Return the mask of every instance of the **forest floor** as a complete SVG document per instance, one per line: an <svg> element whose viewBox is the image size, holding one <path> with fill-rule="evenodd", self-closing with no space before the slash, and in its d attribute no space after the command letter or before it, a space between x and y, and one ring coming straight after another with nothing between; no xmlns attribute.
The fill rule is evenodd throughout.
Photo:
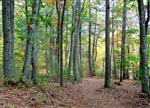
<svg viewBox="0 0 150 108"><path fill-rule="evenodd" d="M14 87L9 87L1 86L0 89L0 108L150 108L150 103L145 95L141 93L141 86L139 82L130 80L126 80L121 83L121 85L113 84L112 88L108 89L103 87L104 83L104 79L92 78L85 78L83 81L75 84L65 82L64 87L60 87L58 83L53 83L51 82L47 84L38 85L32 85L26 88L19 88L18 86Z"/></svg>

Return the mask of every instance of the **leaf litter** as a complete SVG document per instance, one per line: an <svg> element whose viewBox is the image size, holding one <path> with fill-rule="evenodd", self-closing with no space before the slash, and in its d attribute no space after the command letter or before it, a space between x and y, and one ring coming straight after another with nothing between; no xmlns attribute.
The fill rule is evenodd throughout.
<svg viewBox="0 0 150 108"><path fill-rule="evenodd" d="M0 108L52 108L146 108L150 107L150 102L147 95L141 93L141 87L140 83L137 83L137 81L129 80L125 80L120 84L122 85L113 84L111 89L105 88L103 87L104 83L104 79L89 78L85 78L83 81L75 84L70 83L64 87L60 87L58 83L48 83L46 87L47 89L44 90L38 86L34 85L30 87L26 88L8 87L2 86L0 89Z"/></svg>

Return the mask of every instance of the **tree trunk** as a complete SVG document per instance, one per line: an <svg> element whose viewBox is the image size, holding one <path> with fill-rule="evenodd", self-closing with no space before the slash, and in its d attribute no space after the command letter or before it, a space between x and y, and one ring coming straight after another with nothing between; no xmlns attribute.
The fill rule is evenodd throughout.
<svg viewBox="0 0 150 108"><path fill-rule="evenodd" d="M66 40L64 51L65 49L65 61L64 59L65 63L65 67L67 68L68 60L68 53L69 55L68 46L68 27L69 21L68 23L69 18L68 9L66 7L66 16L67 22L65 27L66 31L65 42Z"/></svg>
<svg viewBox="0 0 150 108"><path fill-rule="evenodd" d="M48 51L47 40L47 36L45 40L46 46L45 58L46 64L46 72L47 74L49 69L48 68L49 63L48 56ZM47 33L47 26L46 28L46 35Z"/></svg>
<svg viewBox="0 0 150 108"><path fill-rule="evenodd" d="M50 53L50 72L54 71L54 69L53 64L56 64L54 63L53 62L53 58L54 60L53 56L54 52L51 46L53 45L53 43L54 39L52 38L50 38L50 49L49 47ZM51 26L50 29L50 34L53 34L53 26Z"/></svg>
<svg viewBox="0 0 150 108"><path fill-rule="evenodd" d="M73 30L72 28L70 39L71 38L70 52L69 62L67 72L67 76L70 81L71 75L71 70L72 66L73 62L72 64L73 60L74 49L73 51L74 45L74 39L75 25L75 13L76 7L74 6L72 6L72 26ZM73 0L73 4L74 4L74 0Z"/></svg>
<svg viewBox="0 0 150 108"><path fill-rule="evenodd" d="M40 9L40 0L35 0L34 3L33 7L32 8L32 18L30 19L30 23L28 25L29 32L27 40L26 48L26 52L24 64L22 72L26 79L28 79L29 71L29 66L30 68L32 50L34 42L34 38L36 35L36 19ZM32 55L32 56L36 56L34 55Z"/></svg>
<svg viewBox="0 0 150 108"><path fill-rule="evenodd" d="M88 48L88 55L89 63L89 67L90 77L93 77L93 73L92 64L91 51L91 25L92 27L90 20L89 23L89 29L88 27L89 31L89 41L88 45L89 43ZM89 9L89 19L91 16L91 6ZM89 0L89 2L90 4L90 0Z"/></svg>
<svg viewBox="0 0 150 108"><path fill-rule="evenodd" d="M142 85L142 92L148 94L149 94L149 82L147 64L148 63L147 60L147 50L146 39L146 35L145 20L145 13L143 0L138 0L138 6L140 21L139 20L140 30L140 61L141 59L140 64L140 77Z"/></svg>
<svg viewBox="0 0 150 108"><path fill-rule="evenodd" d="M3 44L4 48L3 46L3 65L4 73L4 77L6 80L10 80L11 81L11 78L15 77L14 76L14 0L2 0L2 12L3 28L3 35L4 39ZM8 83L12 83L10 82L8 82Z"/></svg>
<svg viewBox="0 0 150 108"><path fill-rule="evenodd" d="M36 35L34 35L33 38L32 53L31 60L32 70L32 74L31 79L33 80L33 84L37 84L37 77L36 79L37 74L36 76L37 70L37 54L36 45L35 44L37 40L36 39ZM36 27L35 26L35 28L36 28ZM35 30L35 32L36 32L36 31Z"/></svg>
<svg viewBox="0 0 150 108"><path fill-rule="evenodd" d="M59 60L60 64L59 62L60 71L59 69L60 73L60 85L63 86L63 30L64 18L65 12L66 0L62 1L65 2L63 4L63 8L61 17L61 21L60 25L61 23L60 34L60 49L59 53L60 57L60 62Z"/></svg>
<svg viewBox="0 0 150 108"><path fill-rule="evenodd" d="M48 52L47 39L48 41L47 37L48 31L48 26L47 21L46 19L45 30L46 38L45 39L46 47L45 51L46 49L45 55L46 67L46 73L48 73L48 69L49 61L48 56ZM46 18L47 20L47 13L48 15L47 10L47 6L46 8L46 13L45 11L46 16L45 14Z"/></svg>
<svg viewBox="0 0 150 108"><path fill-rule="evenodd" d="M97 30L96 25L95 23L94 28L94 36L93 40L92 53L92 66L93 72L93 76L95 76L95 68L96 54L96 50L95 50L97 46L96 42L97 44L97 41L98 37L96 40L96 28ZM97 9L94 11L96 11L95 14L95 21L97 21Z"/></svg>
<svg viewBox="0 0 150 108"><path fill-rule="evenodd" d="M126 16L127 14L126 9L126 5L127 1L125 0L124 0L123 13L122 27L122 38L121 51L121 58L120 71L120 82L124 81L122 80L124 79L122 78L127 79L127 73L126 75L125 64L126 66L125 61L126 59L125 54L126 50L125 52L125 47L126 33L125 34L126 30Z"/></svg>
<svg viewBox="0 0 150 108"><path fill-rule="evenodd" d="M115 30L114 25L114 4L115 2L113 0L113 5L112 18L112 54L113 66L112 73L114 78L116 79L116 61L115 58L116 60L115 56L115 52L114 39L114 34Z"/></svg>
<svg viewBox="0 0 150 108"><path fill-rule="evenodd" d="M80 78L83 78L83 68L82 70L83 66L82 67L83 60L83 56L82 51L83 53L82 46L82 35L81 37L82 33L81 31L82 29L82 14L79 15L81 16L80 20L81 19L79 31L79 46L80 52L79 50L80 59L80 63L79 68ZM87 0L84 0L82 5L81 12L79 13L82 13L84 9L85 1Z"/></svg>
<svg viewBox="0 0 150 108"><path fill-rule="evenodd" d="M59 46L60 42L60 28L61 24L60 20L61 16L60 12L61 10L60 4L60 0L56 0L56 4L57 16L57 37L56 44L58 47L56 51L56 55L57 55L56 59L58 59L57 62L58 65L59 63L60 57L59 59L60 55L59 56L60 52L59 54L60 49L59 51L60 45ZM58 67L56 68L59 68L59 64Z"/></svg>
<svg viewBox="0 0 150 108"><path fill-rule="evenodd" d="M128 56L127 58L129 61L130 57L129 59L130 53L130 48L131 40L130 42L131 38L130 40L132 34L130 32L128 40ZM127 71L127 79L129 79L129 65L126 71Z"/></svg>
<svg viewBox="0 0 150 108"><path fill-rule="evenodd" d="M105 82L104 87L109 88L110 88L110 70L111 72L110 67L110 63L111 65L110 61L111 63L110 58L110 7L109 0L106 0L106 19L105 28L106 26L105 35L105 39L106 37L105 44L105 48L106 54L105 52L106 60L105 64L106 62L105 67Z"/></svg>
<svg viewBox="0 0 150 108"><path fill-rule="evenodd" d="M78 18L76 17L75 21L77 22L75 22L77 29L75 30L74 43L74 48L73 63L73 78L74 76L73 80L73 84L75 80L76 82L78 79L78 50L79 36L80 32L81 20L81 16L82 12L81 7L81 0L77 0L79 1L76 1L75 6L76 9L75 14L76 12L75 16L79 15L78 16Z"/></svg>
<svg viewBox="0 0 150 108"><path fill-rule="evenodd" d="M81 33L82 35L81 31L80 32L79 35L79 47L80 51L79 49L80 61L80 65L79 69L80 73L80 77L83 78L83 74L82 65L82 38ZM80 26L80 29L81 30L82 26L82 23Z"/></svg>

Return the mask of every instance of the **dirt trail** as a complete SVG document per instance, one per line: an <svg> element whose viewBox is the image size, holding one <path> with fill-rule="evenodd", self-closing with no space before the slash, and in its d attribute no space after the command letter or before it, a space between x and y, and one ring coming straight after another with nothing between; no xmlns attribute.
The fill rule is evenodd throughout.
<svg viewBox="0 0 150 108"><path fill-rule="evenodd" d="M72 88L75 89L78 93L78 94L82 95L82 99L80 104L82 104L84 108L148 108L148 107L150 108L149 104L146 99L139 97L142 95L139 95L141 88L141 87L137 82L129 80L123 82L120 86L116 85L114 85L114 87L110 89L105 88L103 87L104 83L104 80L102 79L86 79L81 83L77 84Z"/></svg>
<svg viewBox="0 0 150 108"><path fill-rule="evenodd" d="M116 85L115 84L113 88L109 89L103 87L104 83L104 79L91 79L87 78L82 81L82 82L74 84L74 85L70 83L65 83L66 87L60 87L58 83L50 83L45 87L49 89L43 91L39 86L34 86L26 88L20 89L19 89L15 87L1 87L0 90L0 108L10 108L150 108L150 104L146 98L142 98L143 95L140 94L141 86L137 82L129 80L124 81L120 86ZM43 84L42 87L44 87Z"/></svg>

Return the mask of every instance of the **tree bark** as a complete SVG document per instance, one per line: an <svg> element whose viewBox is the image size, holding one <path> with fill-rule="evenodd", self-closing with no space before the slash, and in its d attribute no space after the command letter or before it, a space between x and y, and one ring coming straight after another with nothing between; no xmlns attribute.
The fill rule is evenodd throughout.
<svg viewBox="0 0 150 108"><path fill-rule="evenodd" d="M114 78L116 79L116 63L115 52L114 39L115 28L114 27L114 4L115 2L113 0L113 5L112 18L112 52L113 66L112 73Z"/></svg>
<svg viewBox="0 0 150 108"><path fill-rule="evenodd" d="M75 6L76 7L75 16L79 15L78 16L78 19L76 16L75 22L76 20L75 24L77 24L74 26L78 28L75 30L74 41L74 48L73 63L73 84L75 80L76 82L78 79L78 50L79 36L80 32L81 20L81 13L82 15L81 6L81 0L77 0L79 1L76 1Z"/></svg>
<svg viewBox="0 0 150 108"><path fill-rule="evenodd" d="M104 87L109 88L110 88L110 70L111 72L110 67L110 63L111 65L110 61L111 63L110 58L110 18L109 20L110 16L110 9L109 0L106 0L106 19L105 28L106 26L105 35L105 39L106 37L105 44L105 52L106 50L105 57L106 57L105 60L106 60L105 65L105 82Z"/></svg>
<svg viewBox="0 0 150 108"><path fill-rule="evenodd" d="M36 35L34 35L33 38L32 53L31 60L32 70L32 74L31 79L33 80L33 84L37 84L37 77L36 79L37 75L36 76L37 72L37 56L36 43L37 42ZM35 26L35 28L36 28L36 27ZM36 31L35 30L35 32L36 32Z"/></svg>
<svg viewBox="0 0 150 108"><path fill-rule="evenodd" d="M83 78L83 74L82 63L83 63L82 60L83 62L82 57L83 59L82 54L82 38L81 33L82 35L81 31L80 32L79 35L79 47L80 51L79 49L80 61L80 68L79 66L80 77ZM80 26L80 29L81 30L82 26L82 23Z"/></svg>
<svg viewBox="0 0 150 108"><path fill-rule="evenodd" d="M90 20L89 23L89 29L88 27L89 33L89 41L88 45L89 43L88 48L88 55L89 63L89 67L90 77L93 77L93 73L92 64L91 51L91 25L92 27ZM89 19L91 16L91 6L89 9ZM90 0L89 0L89 4L90 2Z"/></svg>
<svg viewBox="0 0 150 108"><path fill-rule="evenodd" d="M71 38L70 52L69 62L67 72L67 76L70 81L71 75L71 68L73 63L71 62L73 62L73 58L74 50L73 51L74 43L74 39L75 25L75 13L76 7L74 6L72 6L72 26L73 30L72 28L70 39ZM74 5L74 0L73 3Z"/></svg>
<svg viewBox="0 0 150 108"><path fill-rule="evenodd" d="M54 52L52 48L52 47L49 48L50 54L50 72L52 73L54 70L54 66L52 66L56 63L53 63L53 58L54 60L53 56ZM50 46L54 45L53 41L54 43L54 39L52 38L50 38ZM51 26L50 29L50 34L53 34L53 26Z"/></svg>
<svg viewBox="0 0 150 108"><path fill-rule="evenodd" d="M3 38L4 36L3 44L4 48L3 46L3 65L4 73L4 77L6 80L10 80L10 82L12 77L13 79L14 75L14 0L2 0L2 12L3 28Z"/></svg>
<svg viewBox="0 0 150 108"><path fill-rule="evenodd" d="M140 21L139 20L140 30L140 77L142 85L142 92L148 94L149 94L149 82L147 64L148 64L147 59L147 48L146 39L146 35L145 20L145 13L143 0L138 0L138 6Z"/></svg>
<svg viewBox="0 0 150 108"><path fill-rule="evenodd" d="M31 61L31 56L35 56L36 55L32 55L32 49L34 45L33 46L34 42L34 37L36 37L36 19L40 9L40 0L35 0L34 3L33 7L32 8L32 18L30 19L30 23L28 25L29 34L28 35L26 47L26 51L24 64L22 72L26 79L28 79L29 71L29 69Z"/></svg>
<svg viewBox="0 0 150 108"><path fill-rule="evenodd" d="M60 0L56 0L56 4L57 16L57 37L56 44L58 47L56 51L57 58L58 60L57 61L59 65L60 57L60 51L59 53L60 49L59 50L60 47L60 34L61 30L60 32L61 24L61 20L60 22L61 16L61 12L60 14L61 8L60 3L61 1ZM59 66L58 64L58 68L61 68Z"/></svg>
<svg viewBox="0 0 150 108"><path fill-rule="evenodd" d="M95 64L96 58L95 60L96 53L96 49L95 51L96 47L97 43L96 45L97 42L95 41L97 41L96 36L96 28L97 30L96 26L97 27L95 23L94 28L94 36L93 40L92 53L92 62L93 76L97 75L95 73ZM94 11L96 11L95 14L95 19L97 22L97 9Z"/></svg>
<svg viewBox="0 0 150 108"><path fill-rule="evenodd" d="M60 49L59 53L60 57L60 62L59 60L60 64L59 62L60 71L59 69L60 73L60 85L63 86L63 30L64 18L65 12L66 0L62 1L65 2L63 4L63 8L61 17L61 21L60 25L61 23L60 34Z"/></svg>
<svg viewBox="0 0 150 108"><path fill-rule="evenodd" d="M122 27L122 38L121 51L121 58L120 71L120 82L124 81L122 80L124 79L122 78L127 79L127 76L125 68L125 61L126 59L125 54L126 50L125 52L125 47L126 33L126 14L127 16L126 12L127 14L126 9L126 5L127 1L125 0L124 0L123 13Z"/></svg>
<svg viewBox="0 0 150 108"><path fill-rule="evenodd" d="M48 38L47 40L48 28L47 24L48 26L47 21L47 13L48 15L47 10L47 6L46 9L46 13L45 11L46 16L46 20L45 29L46 38L45 39L46 47L45 51L46 49L45 55L46 67L46 72L47 74L49 69L48 68L49 63L48 56L48 49L47 42Z"/></svg>

